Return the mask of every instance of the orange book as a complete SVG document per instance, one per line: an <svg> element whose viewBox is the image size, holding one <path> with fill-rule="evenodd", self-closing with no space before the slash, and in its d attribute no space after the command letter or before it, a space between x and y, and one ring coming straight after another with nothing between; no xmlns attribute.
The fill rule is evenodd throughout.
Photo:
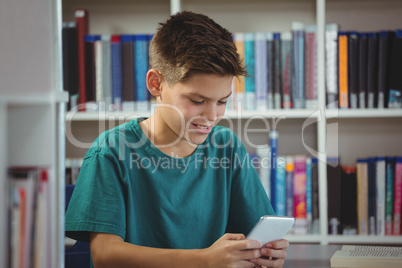
<svg viewBox="0 0 402 268"><path fill-rule="evenodd" d="M338 48L339 46L339 51L338 55L339 59L339 108L348 108L348 36L346 32L339 32L338 40L339 43Z"/></svg>

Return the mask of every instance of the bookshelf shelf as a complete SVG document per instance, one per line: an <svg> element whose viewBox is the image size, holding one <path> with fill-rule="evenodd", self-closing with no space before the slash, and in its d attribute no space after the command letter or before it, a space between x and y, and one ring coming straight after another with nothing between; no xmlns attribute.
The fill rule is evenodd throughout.
<svg viewBox="0 0 402 268"><path fill-rule="evenodd" d="M336 235L338 236L329 235L327 238L328 242L334 244L343 244L347 243L354 244L387 244L400 245L402 244L402 240L400 236L376 236L372 235L370 236L354 235L355 236L347 235Z"/></svg>
<svg viewBox="0 0 402 268"><path fill-rule="evenodd" d="M68 92L64 91L62 92L33 94L19 95L3 95L1 98L0 102L12 106L31 106L49 104L56 102L56 103L63 102L68 102Z"/></svg>
<svg viewBox="0 0 402 268"><path fill-rule="evenodd" d="M329 118L395 118L402 117L402 109L356 109L340 110L336 109L338 110L326 110L326 116Z"/></svg>

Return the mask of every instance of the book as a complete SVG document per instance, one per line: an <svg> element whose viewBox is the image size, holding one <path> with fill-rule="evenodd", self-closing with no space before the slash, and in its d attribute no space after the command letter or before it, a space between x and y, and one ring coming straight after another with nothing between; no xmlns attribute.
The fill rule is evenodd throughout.
<svg viewBox="0 0 402 268"><path fill-rule="evenodd" d="M315 109L318 107L317 90L317 36L316 38L317 26L315 25L307 25L305 28L305 104L307 109Z"/></svg>
<svg viewBox="0 0 402 268"><path fill-rule="evenodd" d="M338 32L338 61L339 71L338 76L339 82L339 108L349 108L348 90L349 92L348 85L348 71L349 73L348 66L348 32Z"/></svg>
<svg viewBox="0 0 402 268"><path fill-rule="evenodd" d="M260 32L255 34L255 83L256 105L258 111L265 111L267 108L267 41L265 33Z"/></svg>
<svg viewBox="0 0 402 268"><path fill-rule="evenodd" d="M402 71L402 29L396 30L395 34L395 38L393 44L390 72L390 80L388 106L390 108L402 108L402 76L400 75Z"/></svg>
<svg viewBox="0 0 402 268"><path fill-rule="evenodd" d="M307 219L306 196L306 156L302 155L295 155L294 158L294 182L293 187L294 209L294 215L295 221L294 234L307 234Z"/></svg>
<svg viewBox="0 0 402 268"><path fill-rule="evenodd" d="M123 96L122 98L123 86L123 75L122 52L122 47L121 42L120 35L111 35L111 60L112 82L112 101L114 105L114 109L119 111L122 110L122 102Z"/></svg>
<svg viewBox="0 0 402 268"><path fill-rule="evenodd" d="M311 157L306 157L306 209L307 229L307 233L311 234L312 232L312 223L313 219L312 214L312 161Z"/></svg>
<svg viewBox="0 0 402 268"><path fill-rule="evenodd" d="M286 162L285 157L281 156L277 156L276 167L276 184L275 182L276 188L276 193L275 195L276 197L274 210L277 216L286 216Z"/></svg>
<svg viewBox="0 0 402 268"><path fill-rule="evenodd" d="M274 57L274 48L273 33L269 32L267 34L266 32L267 42L267 108L270 109L274 109Z"/></svg>
<svg viewBox="0 0 402 268"><path fill-rule="evenodd" d="M149 92L147 88L146 81L146 75L148 71L148 36L144 34L134 36L135 37L135 77L136 89L135 93L136 107L136 111L144 112L150 110L149 103Z"/></svg>
<svg viewBox="0 0 402 268"><path fill-rule="evenodd" d="M63 23L62 34L62 40L63 62L63 89L69 93L69 101L67 106L67 110L76 109L78 104L79 85L78 64L78 49L77 34L77 30L75 22L71 22L67 23Z"/></svg>
<svg viewBox="0 0 402 268"><path fill-rule="evenodd" d="M401 235L401 213L402 207L402 157L396 157L395 169L394 186L394 203L393 224L393 235Z"/></svg>
<svg viewBox="0 0 402 268"><path fill-rule="evenodd" d="M281 101L282 77L281 72L282 74L281 65L281 34L279 33L274 33L273 36L273 47L274 65L273 63L274 74L273 78L274 80L273 95L274 109L280 109L281 107Z"/></svg>
<svg viewBox="0 0 402 268"><path fill-rule="evenodd" d="M337 58L338 52L338 24L327 24L325 32L325 53L326 75L326 101L328 108L338 108L338 56Z"/></svg>
<svg viewBox="0 0 402 268"><path fill-rule="evenodd" d="M86 83L85 78L86 80L85 69L85 37L89 32L89 14L88 10L84 9L76 9L75 13L77 32L78 54L78 63L79 85L79 96L78 103L80 106L80 111L85 111L85 104L87 99L86 96Z"/></svg>
<svg viewBox="0 0 402 268"><path fill-rule="evenodd" d="M282 88L281 92L282 98L282 108L287 109L293 108L292 91L292 74L291 70L292 66L292 36L291 32L283 32L281 35L281 64Z"/></svg>
<svg viewBox="0 0 402 268"><path fill-rule="evenodd" d="M232 109L244 109L243 105L245 90L245 76L241 76L235 79L235 93L236 99L234 105L232 105ZM244 33L243 35L243 33L235 33L233 36L234 42L237 49L237 52L241 61L244 65L245 61Z"/></svg>
<svg viewBox="0 0 402 268"><path fill-rule="evenodd" d="M245 110L251 111L255 109L255 82L254 77L255 73L255 69L254 42L254 33L244 33L244 54L246 70L248 74L245 78Z"/></svg>
<svg viewBox="0 0 402 268"><path fill-rule="evenodd" d="M336 267L338 268L347 267L351 268L354 267L366 268L377 267L375 268L385 266L391 268L402 267L402 247L369 246L359 246L351 245L349 246L343 246L341 250L337 250L330 259L330 263L331 267Z"/></svg>
<svg viewBox="0 0 402 268"><path fill-rule="evenodd" d="M367 173L368 169L368 164L367 159L359 158L357 161L356 171L357 181L357 226L359 235L368 235L368 177Z"/></svg>
<svg viewBox="0 0 402 268"><path fill-rule="evenodd" d="M385 202L386 186L386 164L385 157L377 157L376 162L376 218L376 234L379 235L384 235L385 233L385 208L386 200Z"/></svg>
<svg viewBox="0 0 402 268"><path fill-rule="evenodd" d="M341 227L343 235L357 235L357 188L356 167L341 166Z"/></svg>
<svg viewBox="0 0 402 268"><path fill-rule="evenodd" d="M269 198L271 199L270 186L270 164L271 166L270 159L270 147L268 146L262 146L264 147L259 147L256 149L256 153L260 160L261 166L260 164L259 174L261 182L266 193Z"/></svg>
<svg viewBox="0 0 402 268"><path fill-rule="evenodd" d="M320 226L319 222L320 218L319 209L319 185L318 164L318 159L316 158L312 158L312 165L311 169L312 183L312 222L313 220L312 233L315 234L319 234L320 232Z"/></svg>
<svg viewBox="0 0 402 268"><path fill-rule="evenodd" d="M97 84L96 73L96 52L95 43L101 39L100 35L86 35L85 38L85 87L86 91L85 96L86 96L85 105L87 111L91 106L91 110L97 110L90 104L95 104L97 99L96 98L96 88ZM100 60L98 57L98 61ZM99 63L98 66L99 69Z"/></svg>
<svg viewBox="0 0 402 268"><path fill-rule="evenodd" d="M395 158L393 157L387 157L386 160L386 194L385 198L386 202L385 207L385 235L392 235L392 231L393 211L394 189L395 166Z"/></svg>
<svg viewBox="0 0 402 268"><path fill-rule="evenodd" d="M359 108L366 108L367 106L367 87L368 77L367 79L368 71L367 63L368 61L368 41L367 34L365 33L359 33L359 64L358 68L359 72L359 80L358 84L359 88L358 95L359 93Z"/></svg>
<svg viewBox="0 0 402 268"><path fill-rule="evenodd" d="M376 189L376 159L375 157L372 157L368 158L368 165L367 163L368 171L367 170L368 178L368 230L368 234L373 235L377 234L376 233L376 217L377 215L376 210L377 206Z"/></svg>
<svg viewBox="0 0 402 268"><path fill-rule="evenodd" d="M354 109L358 108L358 94L359 68L358 70L359 64L359 37L357 32L349 32L348 35L348 92L349 106L347 107Z"/></svg>
<svg viewBox="0 0 402 268"><path fill-rule="evenodd" d="M328 233L332 235L338 235L342 233L341 226L341 169L338 158L328 158L327 167L327 183L328 215Z"/></svg>
<svg viewBox="0 0 402 268"><path fill-rule="evenodd" d="M394 36L394 32L390 31L381 31L379 34L379 53L378 58L379 56L378 63L378 94L377 101L378 99L377 106L379 108L388 108L389 86L389 79L391 55Z"/></svg>
<svg viewBox="0 0 402 268"><path fill-rule="evenodd" d="M112 67L111 62L112 58L111 53L111 35L109 35L103 34L102 36L101 34L102 50L102 64L101 68L102 76L102 92L103 100L106 111L111 111L115 110L111 107L111 104L113 104L112 97Z"/></svg>
<svg viewBox="0 0 402 268"><path fill-rule="evenodd" d="M270 186L271 190L270 194L271 202L275 203L276 199L276 170L277 154L278 138L279 134L277 130L271 130L269 134L270 146ZM272 207L275 207L274 203Z"/></svg>
<svg viewBox="0 0 402 268"><path fill-rule="evenodd" d="M286 216L291 217L293 217L293 186L294 166L294 160L292 156L287 156L286 159Z"/></svg>
<svg viewBox="0 0 402 268"><path fill-rule="evenodd" d="M135 68L134 39L134 35L121 35L120 38L121 38L122 48L123 76L122 109L124 111L135 111L135 80Z"/></svg>
<svg viewBox="0 0 402 268"><path fill-rule="evenodd" d="M367 108L377 108L378 88L377 90L378 84L378 36L376 32L369 32L368 35L368 63L367 61L368 68L368 72L367 79L368 77L367 88L368 95L367 98Z"/></svg>
<svg viewBox="0 0 402 268"><path fill-rule="evenodd" d="M300 109L305 108L305 94L304 71L305 63L304 52L305 48L304 47L305 40L304 35L304 24L300 22L292 22L292 27L291 25L292 30L293 40L293 76L292 81L294 82L292 87L293 89L293 104L295 109Z"/></svg>

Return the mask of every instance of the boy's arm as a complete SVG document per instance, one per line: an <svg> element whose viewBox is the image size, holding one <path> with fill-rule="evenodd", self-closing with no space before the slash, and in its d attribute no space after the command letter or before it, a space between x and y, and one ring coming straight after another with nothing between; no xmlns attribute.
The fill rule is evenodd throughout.
<svg viewBox="0 0 402 268"><path fill-rule="evenodd" d="M253 267L256 265L248 260L253 259L260 258L260 242L251 240L244 240L244 235L240 234L226 234L216 241L211 247L204 249L183 250L175 249L163 249L146 247L134 245L126 242L120 237L114 234L98 233L90 233L90 244L92 260L95 268L114 267L164 267L168 265L170 267Z"/></svg>

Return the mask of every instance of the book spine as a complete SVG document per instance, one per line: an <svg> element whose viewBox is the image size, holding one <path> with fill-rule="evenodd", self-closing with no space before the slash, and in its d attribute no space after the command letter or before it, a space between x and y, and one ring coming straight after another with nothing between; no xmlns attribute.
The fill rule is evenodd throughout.
<svg viewBox="0 0 402 268"><path fill-rule="evenodd" d="M357 207L358 229L358 235L368 235L368 173L367 175L368 169L368 163L367 159L357 159Z"/></svg>
<svg viewBox="0 0 402 268"><path fill-rule="evenodd" d="M378 157L376 163L376 203L377 201L376 210L376 234L379 235L384 235L385 233L385 201L386 183L385 178L386 168L385 157Z"/></svg>
<svg viewBox="0 0 402 268"><path fill-rule="evenodd" d="M385 235L392 235L392 229L393 211L394 189L394 185L395 163L395 158L393 157L387 157L386 160L386 195L385 200L386 198L385 217Z"/></svg>
<svg viewBox="0 0 402 268"><path fill-rule="evenodd" d="M368 80L367 85L368 89L368 93L367 108L377 108L377 100L378 88L377 90L378 82L378 40L377 33L372 32L368 34L368 74L367 76Z"/></svg>
<svg viewBox="0 0 402 268"><path fill-rule="evenodd" d="M317 90L317 40L316 35L317 29L316 25L307 25L305 31L305 100L305 104L307 109L314 109L318 107Z"/></svg>
<svg viewBox="0 0 402 268"><path fill-rule="evenodd" d="M270 183L271 191L270 195L272 204L273 207L277 207L275 203L277 199L276 196L276 169L277 155L278 137L279 135L277 130L271 130L269 134L270 144L271 153L270 164L271 169L270 172Z"/></svg>
<svg viewBox="0 0 402 268"><path fill-rule="evenodd" d="M88 10L82 9L77 9L75 12L77 31L78 55L78 64L79 86L79 94L78 105L79 103L81 108L80 111L85 111L86 95L86 83L85 78L86 80L85 69L85 37L89 32L89 15Z"/></svg>
<svg viewBox="0 0 402 268"><path fill-rule="evenodd" d="M286 216L293 217L293 185L294 167L294 161L292 156L288 156L286 159Z"/></svg>
<svg viewBox="0 0 402 268"><path fill-rule="evenodd" d="M267 108L270 109L274 109L274 57L274 48L273 33L268 33L266 34L267 40Z"/></svg>
<svg viewBox="0 0 402 268"><path fill-rule="evenodd" d="M276 203L276 208L274 209L277 215L281 216L285 216L286 214L286 162L284 157L279 157L277 158L276 167L276 200L275 205Z"/></svg>
<svg viewBox="0 0 402 268"><path fill-rule="evenodd" d="M99 108L101 104L102 106L102 102L104 102L103 87L103 66L104 64L102 55L103 51L102 47L102 43L101 36L98 41L97 39L94 43L95 66L95 87L96 93L95 91L96 102Z"/></svg>
<svg viewBox="0 0 402 268"><path fill-rule="evenodd" d="M312 233L312 184L312 160L309 156L306 159L306 209L307 229L308 233Z"/></svg>
<svg viewBox="0 0 402 268"><path fill-rule="evenodd" d="M95 42L100 40L100 35L86 35L85 38L85 78L86 86L85 84L86 92L86 109L88 109L88 104L96 103L96 67Z"/></svg>
<svg viewBox="0 0 402 268"><path fill-rule="evenodd" d="M294 22L292 23L293 45L293 53L294 59L293 57L294 69L294 85L293 92L294 104L294 108L299 109L305 108L305 97L304 68L305 64L304 51L304 23Z"/></svg>
<svg viewBox="0 0 402 268"><path fill-rule="evenodd" d="M402 108L402 76L400 75L402 71L402 30L397 30L395 33L395 37L392 55L390 73L390 85L388 105L389 108Z"/></svg>
<svg viewBox="0 0 402 268"><path fill-rule="evenodd" d="M102 82L103 96L106 110L110 110L110 106L113 102L112 101L112 79L111 52L111 36L109 35L103 35L101 36L102 44L102 57L103 61L102 70L102 78L103 76Z"/></svg>
<svg viewBox="0 0 402 268"><path fill-rule="evenodd" d="M352 167L342 166L341 177L341 226L343 235L357 235L357 188L356 171L356 167Z"/></svg>
<svg viewBox="0 0 402 268"><path fill-rule="evenodd" d="M348 108L348 102L349 104L348 95L348 36L347 32L339 32L338 38L339 42L338 47L338 55L339 61L338 59L339 69L339 108Z"/></svg>
<svg viewBox="0 0 402 268"><path fill-rule="evenodd" d="M327 102L328 108L338 108L338 24L327 24L325 34L325 45L326 67L326 84Z"/></svg>
<svg viewBox="0 0 402 268"><path fill-rule="evenodd" d="M134 104L135 100L134 96L135 88L134 73L135 75L134 62L134 35L121 35L122 49L123 74L123 89L122 96L123 94L122 107L122 111L135 111L135 106Z"/></svg>
<svg viewBox="0 0 402 268"><path fill-rule="evenodd" d="M312 212L313 224L312 233L314 234L318 234L320 233L319 222L320 217L319 216L319 190L318 163L318 159L316 158L312 158Z"/></svg>
<svg viewBox="0 0 402 268"><path fill-rule="evenodd" d="M388 69L387 71L388 65L388 49L389 35L388 31L381 31L379 35L379 52L378 58L379 56L378 63L378 90L377 107L380 108L385 108L386 106L385 99L385 95L387 90L388 84L387 86L388 78L387 80Z"/></svg>
<svg viewBox="0 0 402 268"><path fill-rule="evenodd" d="M359 68L358 66L359 72L359 108L366 108L367 106L367 85L368 77L367 79L368 69L368 43L367 34L365 33L360 33L359 36Z"/></svg>
<svg viewBox="0 0 402 268"><path fill-rule="evenodd" d="M374 158L369 158L368 161L368 210L369 230L369 234L371 235L375 235L376 233L376 203L377 205L376 196L376 159Z"/></svg>
<svg viewBox="0 0 402 268"><path fill-rule="evenodd" d="M395 167L394 188L394 206L393 225L393 235L401 235L401 220L402 198L402 157L397 157L396 160Z"/></svg>
<svg viewBox="0 0 402 268"><path fill-rule="evenodd" d="M111 54L112 76L112 100L116 110L122 110L122 96L123 84L122 51L122 47L120 37L120 35L113 35L111 38Z"/></svg>
<svg viewBox="0 0 402 268"><path fill-rule="evenodd" d="M254 33L245 33L244 38L245 64L248 75L245 79L245 110L251 111L255 109L255 82L254 78L255 72L255 67L254 58L255 60L254 51Z"/></svg>
<svg viewBox="0 0 402 268"><path fill-rule="evenodd" d="M244 100L245 88L245 78L246 77L243 76L236 78L235 83L236 101L234 107L233 105L233 109L241 109L245 108L242 105ZM234 36L234 40L240 60L244 63L245 63L245 51L244 34L242 33L235 33Z"/></svg>
<svg viewBox="0 0 402 268"><path fill-rule="evenodd" d="M328 203L328 233L332 235L337 235L342 233L341 228L341 171L338 158L328 158L327 167L327 187L328 197L327 195Z"/></svg>
<svg viewBox="0 0 402 268"><path fill-rule="evenodd" d="M270 148L271 147L268 146L264 147L260 147L256 149L256 152L259 158L261 163L260 170L260 179L266 193L269 199L271 200L270 185L270 164L271 166L270 159Z"/></svg>
<svg viewBox="0 0 402 268"><path fill-rule="evenodd" d="M267 71L267 42L265 33L256 33L255 38L256 36L255 47L255 86L257 106L257 111L265 111L267 108L267 75L266 77Z"/></svg>
<svg viewBox="0 0 402 268"><path fill-rule="evenodd" d="M359 75L358 77L359 71L358 69L359 65L359 41L357 32L349 32L348 37L348 82L349 104L349 108L355 109L358 108L358 83Z"/></svg>
<svg viewBox="0 0 402 268"><path fill-rule="evenodd" d="M292 62L292 55L291 51L292 47L292 36L291 32L285 32L281 34L281 64L282 70L281 68L282 78L282 97L283 95L282 104L282 108L287 109L293 108L292 93L292 78L291 74Z"/></svg>
<svg viewBox="0 0 402 268"><path fill-rule="evenodd" d="M282 85L281 66L281 34L279 33L274 33L273 36L274 58L274 90L273 94L274 100L274 108L276 109L280 109L281 107L281 89Z"/></svg>
<svg viewBox="0 0 402 268"><path fill-rule="evenodd" d="M294 209L295 225L294 230L295 234L307 234L307 217L306 212L307 214L306 205L306 156L299 155L294 157Z"/></svg>
<svg viewBox="0 0 402 268"><path fill-rule="evenodd" d="M149 95L146 83L146 76L148 69L148 43L146 35L136 35L135 38L135 81L136 85L135 98L137 102L137 111L148 111L150 107L149 106Z"/></svg>

